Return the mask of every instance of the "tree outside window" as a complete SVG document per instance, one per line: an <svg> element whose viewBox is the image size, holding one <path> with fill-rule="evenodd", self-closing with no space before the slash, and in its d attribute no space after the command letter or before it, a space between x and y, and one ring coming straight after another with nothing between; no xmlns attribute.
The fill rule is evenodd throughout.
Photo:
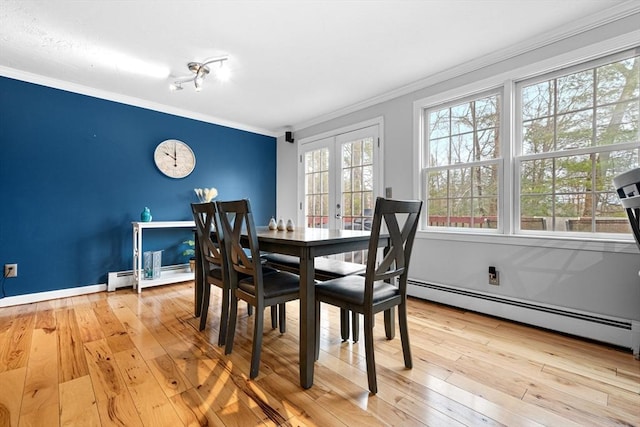
<svg viewBox="0 0 640 427"><path fill-rule="evenodd" d="M500 144L500 124L501 98L499 94L493 93L483 95L448 106L425 109L426 135L427 144L425 151L424 186L428 213L426 221L428 226L434 227L477 228L496 228L498 219L499 191L498 187L501 151Z"/></svg>
<svg viewBox="0 0 640 427"><path fill-rule="evenodd" d="M578 232L630 233L630 229L612 183L613 176L638 166L640 98L640 56L632 57L574 72L557 75L542 81L519 83L519 94L521 102L520 122L521 136L517 161L520 178L520 219L522 230L526 218L541 217L549 224L548 231Z"/></svg>

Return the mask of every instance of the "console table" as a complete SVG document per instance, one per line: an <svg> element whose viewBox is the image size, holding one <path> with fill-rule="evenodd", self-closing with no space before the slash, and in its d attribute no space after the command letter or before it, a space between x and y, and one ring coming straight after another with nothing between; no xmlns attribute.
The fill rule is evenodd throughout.
<svg viewBox="0 0 640 427"><path fill-rule="evenodd" d="M143 230L148 229L187 228L195 228L195 221L152 221L150 222L132 222L133 228L133 287L140 293L143 288L159 285L184 281L194 280L194 273L187 268L179 268L169 271L163 271L160 277L155 279L144 279L143 272Z"/></svg>

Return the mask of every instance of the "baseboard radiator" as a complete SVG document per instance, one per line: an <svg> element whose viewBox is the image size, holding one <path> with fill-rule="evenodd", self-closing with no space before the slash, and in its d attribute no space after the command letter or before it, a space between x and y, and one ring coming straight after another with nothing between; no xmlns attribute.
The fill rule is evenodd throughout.
<svg viewBox="0 0 640 427"><path fill-rule="evenodd" d="M107 289L108 291L112 291L118 288L128 287L132 287L134 282L133 274L133 270L125 270L127 271L108 272ZM171 272L182 271L186 268L188 268L188 264L178 264L174 265L161 266L161 273L167 272Z"/></svg>
<svg viewBox="0 0 640 427"><path fill-rule="evenodd" d="M593 313L584 312L568 308L522 300L445 285L429 283L414 279L408 279L408 294L412 296L519 322L631 349L636 358L640 358L640 320L633 320L616 318Z"/></svg>

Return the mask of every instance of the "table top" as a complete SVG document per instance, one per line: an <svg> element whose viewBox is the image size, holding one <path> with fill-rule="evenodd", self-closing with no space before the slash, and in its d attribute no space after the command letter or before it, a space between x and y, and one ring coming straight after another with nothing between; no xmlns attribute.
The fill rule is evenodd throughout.
<svg viewBox="0 0 640 427"><path fill-rule="evenodd" d="M355 242L370 239L371 231L357 230L324 229L320 228L297 228L292 231L286 231L271 230L267 227L256 227L256 233L260 242L286 242L291 245L308 246L328 245L339 242L342 243L351 241Z"/></svg>
<svg viewBox="0 0 640 427"><path fill-rule="evenodd" d="M150 221L146 222L140 221L132 221L133 227L144 228L170 228L195 227L195 223L192 219L191 221Z"/></svg>

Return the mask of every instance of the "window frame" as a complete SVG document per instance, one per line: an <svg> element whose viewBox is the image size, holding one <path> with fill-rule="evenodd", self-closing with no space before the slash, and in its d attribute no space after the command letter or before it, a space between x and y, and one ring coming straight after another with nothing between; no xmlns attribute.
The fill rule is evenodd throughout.
<svg viewBox="0 0 640 427"><path fill-rule="evenodd" d="M483 91L471 93L459 98L451 99L443 103L437 103L430 105L425 105L421 108L422 140L420 163L420 198L425 201L424 206L424 214L421 219L420 230L443 230L453 232L463 232L491 233L496 234L501 228L503 223L502 218L505 213L503 199L504 189L504 174L503 170L505 166L503 147L508 138L504 138L506 129L503 118L505 112L504 93L503 87L498 86ZM428 186L424 184L428 178L428 174L432 171L451 170L456 168L454 164L435 166L427 165L430 147L429 143L430 139L428 133L428 117L430 110L437 109L441 110L462 104L483 99L496 94L500 99L499 124L501 155L494 159L476 160L459 164L462 167L479 167L496 164L498 168L497 193L497 213L498 223L496 229L435 226L428 225L430 199L427 196Z"/></svg>
<svg viewBox="0 0 640 427"><path fill-rule="evenodd" d="M553 73L565 74L574 68L588 68L587 63L595 64L599 61L610 62L615 59L614 55L627 56L640 53L640 37L636 34L628 34L585 46L529 64L512 68L498 74L473 81L468 77L461 82L454 81L445 86L454 89L446 89L413 102L413 137L414 197L422 198L424 194L423 183L423 159L425 147L426 125L423 112L425 108L430 108L494 89L502 88L503 112L501 119L502 139L502 155L503 159L500 208L502 222L494 232L478 232L478 229L462 229L421 226L417 235L418 239L514 245L519 246L589 250L601 252L613 252L636 253L637 248L632 234L576 233L545 232L541 233L534 230L520 230L518 218L520 213L520 181L516 173L519 169L514 152L514 139L516 135L516 82L537 78L541 80Z"/></svg>
<svg viewBox="0 0 640 427"><path fill-rule="evenodd" d="M522 154L523 125L522 110L522 88L583 71L594 70L598 67L640 55L637 49L628 49L612 54L605 55L567 67L563 67L525 79L521 79L514 83L514 140L513 155L511 159L514 167L513 181L514 187L513 221L516 226L514 234L541 234L534 231L520 229L521 199L521 166L524 161L539 159L552 159L624 150L637 149L640 145L640 141L614 144L610 145L600 145L562 150L556 150L540 153ZM561 231L552 230L544 233L560 237L591 238L601 240L620 238L624 239L625 235L617 233ZM554 113L554 119L558 116Z"/></svg>

